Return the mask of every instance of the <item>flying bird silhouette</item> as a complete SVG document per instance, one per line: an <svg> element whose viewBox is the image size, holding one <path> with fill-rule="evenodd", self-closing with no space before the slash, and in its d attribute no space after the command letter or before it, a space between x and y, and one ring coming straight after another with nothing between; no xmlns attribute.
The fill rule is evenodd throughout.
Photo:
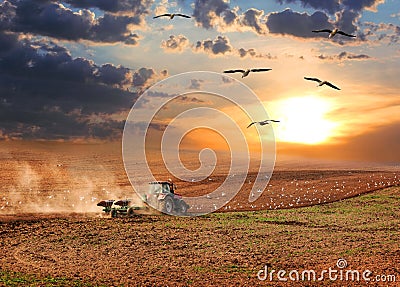
<svg viewBox="0 0 400 287"><path fill-rule="evenodd" d="M327 81L322 81L319 79L318 78L304 77L304 79L317 82L319 83L318 86L327 85L337 90L339 90L341 89L331 83Z"/></svg>
<svg viewBox="0 0 400 287"><path fill-rule="evenodd" d="M176 13L166 13L164 14L158 15L153 17L153 19L154 19L162 17L169 17L169 19L172 19L176 16L187 18L191 18L192 17L184 14Z"/></svg>
<svg viewBox="0 0 400 287"><path fill-rule="evenodd" d="M245 70L241 69L229 70L225 70L224 73L235 73L239 72L242 73L242 78L243 78L249 75L250 72L263 72L273 70L269 68L259 68L257 69L249 69Z"/></svg>
<svg viewBox="0 0 400 287"><path fill-rule="evenodd" d="M258 121L250 123L247 127L248 128L254 124L258 124L257 123L261 125L262 126L269 124L271 122L281 122L278 120L268 120L270 119L262 121L256 122Z"/></svg>
<svg viewBox="0 0 400 287"><path fill-rule="evenodd" d="M327 29L318 30L314 30L311 32L318 33L325 32L329 33L328 39L329 38L333 38L336 34L340 34L348 37L356 37L355 35L351 35L339 30L338 28L334 28L333 30Z"/></svg>

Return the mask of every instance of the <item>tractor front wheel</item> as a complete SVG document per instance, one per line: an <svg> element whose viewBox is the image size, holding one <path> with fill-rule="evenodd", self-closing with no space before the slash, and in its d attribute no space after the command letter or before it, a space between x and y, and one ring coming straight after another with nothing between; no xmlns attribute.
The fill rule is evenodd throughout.
<svg viewBox="0 0 400 287"><path fill-rule="evenodd" d="M131 206L127 211L127 215L128 217L132 217L135 216L135 213L133 208Z"/></svg>

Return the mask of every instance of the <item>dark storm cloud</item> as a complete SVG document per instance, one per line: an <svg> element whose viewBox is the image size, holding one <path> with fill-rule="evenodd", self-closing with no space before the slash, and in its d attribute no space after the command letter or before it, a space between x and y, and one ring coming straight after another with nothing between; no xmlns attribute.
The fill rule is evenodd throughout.
<svg viewBox="0 0 400 287"><path fill-rule="evenodd" d="M360 16L360 14L353 11L346 10L336 13L337 19L335 26L339 28L349 34L354 33L357 29L356 22L357 20Z"/></svg>
<svg viewBox="0 0 400 287"><path fill-rule="evenodd" d="M356 24L363 10L374 8L378 4L383 2L383 0L364 0L360 1L352 0L275 0L281 4L286 4L299 3L304 6L318 10L311 15L304 13L294 12L289 9L282 12L273 12L267 16L263 16L264 11L255 8L251 8L239 15L237 9L231 9L229 1L219 0L196 0L194 4L194 11L193 15L199 26L209 29L217 27L221 31L228 31L235 30L242 31L244 27L250 28L256 33L261 35L266 33L266 26L272 34L273 33L291 35L304 38L323 37L323 35L310 32L316 29L332 29L336 27L349 33L354 33L357 29ZM336 21L329 21L328 15L336 15ZM365 40L364 34L358 33L358 40ZM350 39L333 39L334 42L347 41ZM264 21L268 21L265 26Z"/></svg>
<svg viewBox="0 0 400 287"><path fill-rule="evenodd" d="M227 10L222 13L222 15L223 21L228 25L234 24L234 23L238 16L236 13L231 10Z"/></svg>
<svg viewBox="0 0 400 287"><path fill-rule="evenodd" d="M277 0L280 4L284 4L285 3L289 4L299 2L304 6L302 7L310 7L316 9L321 9L331 14L333 14L341 9L340 8L339 0Z"/></svg>
<svg viewBox="0 0 400 287"><path fill-rule="evenodd" d="M90 30L95 24L93 13L88 10L84 10L80 13L75 13L71 10L66 8L61 4L47 1L21 0L9 0L15 6L15 16L9 29L15 32L24 32L37 34L70 40L86 38L90 38Z"/></svg>
<svg viewBox="0 0 400 287"><path fill-rule="evenodd" d="M112 43L121 42L132 45L138 44L139 36L131 31L132 27L137 27L143 24L152 0L124 0L118 1L92 0L73 0L63 1L41 0L5 0L0 3L0 118L2 122L0 133L2 138L47 139L100 138L115 138L121 136L124 120L114 120L111 116L118 114L124 116L138 96L137 92L143 90L155 80L168 74L167 70L157 74L153 69L143 68L133 71L126 67L109 64L98 65L92 61L81 57L73 58L68 50L51 40L56 39L74 41L87 40L100 43ZM98 16L86 8L95 8L105 11ZM77 8L72 10L67 7Z"/></svg>
<svg viewBox="0 0 400 287"><path fill-rule="evenodd" d="M376 23L369 22L362 25L366 27L365 28L362 35L365 37L371 37L375 36L377 41L386 41L390 44L395 44L399 42L400 38L400 27L390 23L389 24L383 23L376 24Z"/></svg>
<svg viewBox="0 0 400 287"><path fill-rule="evenodd" d="M122 12L127 12L131 13L135 15L139 15L144 13L146 14L148 13L148 9L153 2L153 0L65 0L64 2L69 4L74 7L79 8L98 8L104 11L115 13Z"/></svg>
<svg viewBox="0 0 400 287"><path fill-rule="evenodd" d="M69 140L86 138L117 139L121 137L124 121L109 120L97 123L91 122L88 118L83 116L78 112L67 114L55 108L48 110L36 110L20 107L19 113L15 113L15 108L11 111L0 106L0 119L3 123L0 129L3 139L34 139Z"/></svg>
<svg viewBox="0 0 400 287"><path fill-rule="evenodd" d="M135 45L139 42L137 41L139 37L136 33L131 33L128 27L129 25L134 24L139 25L139 19L128 16L120 16L108 14L103 15L105 16L99 18L96 25L92 25L88 39L89 40L100 42L114 43L117 42L123 42L126 44Z"/></svg>
<svg viewBox="0 0 400 287"><path fill-rule="evenodd" d="M9 2L7 1L3 1L5 2L0 3L0 30L6 30L11 28L13 24L13 20L15 16L16 12L16 7Z"/></svg>
<svg viewBox="0 0 400 287"><path fill-rule="evenodd" d="M194 4L193 16L198 24L203 27L207 29L212 28L212 23L213 17L218 16L216 17L224 16L224 20L227 21L226 23L233 21L234 13L230 9L229 4L222 0L196 0Z"/></svg>
<svg viewBox="0 0 400 287"><path fill-rule="evenodd" d="M394 29L394 34L390 35L389 36L390 42L391 44L395 44L399 42L400 38L400 26L396 26Z"/></svg>
<svg viewBox="0 0 400 287"><path fill-rule="evenodd" d="M170 94L165 92L155 91L150 91L150 90L146 92L146 96L147 95L150 97L168 98L173 98L178 96L178 94Z"/></svg>
<svg viewBox="0 0 400 287"><path fill-rule="evenodd" d="M153 121L149 124L149 128L157 131L161 131L164 132L168 126L169 125L162 123L158 123Z"/></svg>
<svg viewBox="0 0 400 287"><path fill-rule="evenodd" d="M146 68L140 68L138 71L134 72L133 77L133 82L134 86L146 86L150 80L155 76L156 76L156 72L152 69Z"/></svg>
<svg viewBox="0 0 400 287"><path fill-rule="evenodd" d="M322 60L343 61L344 60L366 60L371 58L370 56L363 54L355 54L343 51L340 54L331 56L319 55L318 58Z"/></svg>
<svg viewBox="0 0 400 287"><path fill-rule="evenodd" d="M201 88L203 81L204 80L195 79L191 79L191 83L189 87L187 88L191 89L196 90L202 89ZM185 96L186 98L187 100L187 96Z"/></svg>
<svg viewBox="0 0 400 287"><path fill-rule="evenodd" d="M226 76L222 76L222 78L221 78L223 83L226 84L230 84L235 82L236 81L232 78Z"/></svg>
<svg viewBox="0 0 400 287"><path fill-rule="evenodd" d="M239 56L242 58L247 56L254 57L258 54L257 53L253 48L246 50L243 48L241 48L237 51L239 52Z"/></svg>
<svg viewBox="0 0 400 287"><path fill-rule="evenodd" d="M212 40L210 39L202 41L197 41L195 48L198 51L203 51L207 53L208 54L215 55L224 54L232 51L232 47L229 42L228 38L224 36L218 36L216 39Z"/></svg>
<svg viewBox="0 0 400 287"><path fill-rule="evenodd" d="M361 14L350 10L346 10L340 11L335 14L336 18L336 22L330 22L328 17L325 13L318 11L312 14L294 12L289 9L287 9L282 12L275 12L270 14L266 24L270 33L297 36L295 37L308 38L327 37L326 33L313 33L312 30L325 29L332 29L336 27L350 34L354 34L357 30L356 23ZM344 44L345 41L355 41L354 39L346 37L335 37L331 40L339 44ZM365 39L360 32L357 39L361 41Z"/></svg>
<svg viewBox="0 0 400 287"><path fill-rule="evenodd" d="M248 27L258 34L266 34L265 24L261 24L264 12L265 11L254 8L247 9L242 15L238 15L236 10L230 9L228 2L221 0L196 0L193 15L197 23L203 28L210 29L217 25L219 29L223 30L227 28L239 30L243 27Z"/></svg>
<svg viewBox="0 0 400 287"><path fill-rule="evenodd" d="M139 95L129 91L125 88L132 87L138 90L144 89L156 79L168 73L164 70L161 75L150 69L144 68L134 71L122 66L116 66L111 64L98 65L92 61L82 58L73 58L68 50L50 41L42 40L33 41L28 38L19 39L16 34L0 32L0 107L1 133L3 137L16 138L65 139L79 137L113 137L121 132L122 122L108 119L113 113L126 113ZM91 121L94 116L105 119L104 121Z"/></svg>
<svg viewBox="0 0 400 287"><path fill-rule="evenodd" d="M176 101L186 104L195 103L206 103L205 101L195 97L191 97L184 95L182 96L178 96L180 97L175 98L175 102Z"/></svg>
<svg viewBox="0 0 400 287"><path fill-rule="evenodd" d="M7 0L0 4L1 17L0 18L0 29L9 31L36 34L55 38L75 41L82 40L88 40L96 42L104 42L108 43L123 42L134 45L137 44L138 35L130 32L130 25L140 25L142 22L143 14L130 16L124 15L117 15L106 13L103 16L96 18L94 13L89 10L85 9L75 12L58 2L47 1L23 0Z"/></svg>
<svg viewBox="0 0 400 287"><path fill-rule="evenodd" d="M319 29L332 29L332 24L328 21L329 19L327 15L322 12L316 12L311 15L304 13L293 12L292 10L287 9L282 12L275 12L270 14L266 24L268 28L270 33L279 34L285 34L292 35L298 37L303 37L307 38L316 37L316 33L312 33L312 30Z"/></svg>
<svg viewBox="0 0 400 287"><path fill-rule="evenodd" d="M289 9L282 12L275 12L270 14L267 21L267 26L271 33L276 33L292 35L305 38L316 37L326 37L325 33L311 33L312 30L321 29L331 29L335 27L350 34L357 34L357 41L365 41L368 35L358 30L359 23L358 22L363 10L376 7L383 0L368 0L362 1L354 0L326 0L322 1L312 0L277 0L280 4L289 3L301 2L304 7L311 7L315 9L320 9L331 15L334 15L336 19L330 21L328 16L324 12L318 11L311 15L304 13L293 12ZM336 37L331 40L342 45L345 41L356 40L344 37Z"/></svg>
<svg viewBox="0 0 400 287"><path fill-rule="evenodd" d="M304 8L310 7L319 10L323 10L331 14L333 14L344 9L346 10L361 11L367 8L373 8L379 4L385 2L382 0L276 0L278 3L283 4L301 3Z"/></svg>
<svg viewBox="0 0 400 287"><path fill-rule="evenodd" d="M111 64L105 64L103 65L97 69L97 72L96 77L97 75L99 81L105 84L112 86L116 86L121 88L125 86L129 86L133 83L132 79L132 75L130 69L120 66L117 67Z"/></svg>
<svg viewBox="0 0 400 287"><path fill-rule="evenodd" d="M193 50L197 52L203 52L211 56L220 56L228 54L238 56L241 58L249 57L254 58L259 58L276 59L270 54L263 54L258 52L253 48L247 49L241 48L237 49L231 45L229 39L225 36L218 36L213 40L209 39L201 41L197 41L196 45L192 46Z"/></svg>
<svg viewBox="0 0 400 287"><path fill-rule="evenodd" d="M87 128L87 132L85 132L80 136L83 137L87 137L88 134L90 138L96 138L112 140L119 139L121 138L125 123L125 120L119 121L113 120L107 119L109 120L99 123L93 123L89 122L86 126Z"/></svg>
<svg viewBox="0 0 400 287"><path fill-rule="evenodd" d="M91 137L96 135L88 132L91 127L98 126L97 130L108 124L110 120L98 123L92 123L88 120L92 115L101 112L108 114L115 112L123 112L129 109L137 95L103 85L95 84L76 83L65 81L51 81L25 78L5 77L1 75L0 80L2 86L1 94L7 104L0 107L2 133L7 136L28 139L34 138L39 139L65 139L79 137Z"/></svg>
<svg viewBox="0 0 400 287"><path fill-rule="evenodd" d="M174 35L170 35L169 39L164 41L162 41L161 46L164 50L172 52L181 52L188 46L189 42L189 41L185 36L181 35L176 36Z"/></svg>
<svg viewBox="0 0 400 287"><path fill-rule="evenodd" d="M70 81L84 83L103 83L110 86L124 87L133 83L130 69L123 67L110 64L106 64L99 66L92 61L82 58L72 58L68 50L50 41L41 40L37 41L33 41L26 39L19 41L16 34L0 33L1 44L0 45L0 71L6 75L24 76L32 79L39 78L45 78L49 80L57 80Z"/></svg>
<svg viewBox="0 0 400 287"><path fill-rule="evenodd" d="M266 30L265 27L266 26L261 24L260 19L263 15L265 13L261 10L259 10L252 8L250 9L249 9L244 13L243 18L241 22L244 26L247 26L252 28L259 34L265 34Z"/></svg>
<svg viewBox="0 0 400 287"><path fill-rule="evenodd" d="M264 54L257 52L255 49L251 48L247 50L243 48L241 48L237 50L238 53L241 58L251 57L252 58L263 58L270 59L274 59L278 58L276 56L272 56L270 53Z"/></svg>

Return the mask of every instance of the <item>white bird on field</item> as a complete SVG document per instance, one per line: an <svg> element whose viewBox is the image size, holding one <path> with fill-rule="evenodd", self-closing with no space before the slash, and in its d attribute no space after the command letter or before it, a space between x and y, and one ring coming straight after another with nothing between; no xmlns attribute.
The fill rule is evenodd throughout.
<svg viewBox="0 0 400 287"><path fill-rule="evenodd" d="M262 126L269 124L271 123L269 122L281 122L278 120L272 120L268 119L268 120L261 121L257 122L258 121L250 123L247 127L248 128L254 124L260 124Z"/></svg>
<svg viewBox="0 0 400 287"><path fill-rule="evenodd" d="M225 70L224 73L235 73L239 72L242 73L242 78L243 78L249 75L250 72L263 72L273 70L269 68L259 68L257 69L246 69L248 70L241 69L229 70Z"/></svg>
<svg viewBox="0 0 400 287"><path fill-rule="evenodd" d="M346 33L342 31L337 28L335 28L332 30L328 29L316 30L311 31L315 33L325 32L329 33L328 39L329 38L333 38L336 34L340 34L348 37L356 37L355 35L351 35Z"/></svg>
<svg viewBox="0 0 400 287"><path fill-rule="evenodd" d="M319 79L318 78L304 77L304 79L317 82L319 83L318 86L327 85L337 90L339 90L341 89L331 83L327 81L322 81Z"/></svg>
<svg viewBox="0 0 400 287"><path fill-rule="evenodd" d="M164 14L158 15L153 17L153 19L159 18L162 17L169 17L169 19L173 19L176 16L187 18L191 18L192 17L184 14L178 13L166 13Z"/></svg>

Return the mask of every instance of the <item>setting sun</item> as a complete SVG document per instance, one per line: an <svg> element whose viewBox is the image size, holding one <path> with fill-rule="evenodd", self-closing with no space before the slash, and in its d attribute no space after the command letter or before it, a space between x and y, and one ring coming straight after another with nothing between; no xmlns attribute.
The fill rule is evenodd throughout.
<svg viewBox="0 0 400 287"><path fill-rule="evenodd" d="M334 123L325 117L332 109L332 105L328 100L315 96L304 96L285 99L272 103L269 107L273 109L269 111L273 118L277 117L281 120L280 124L273 127L278 141L290 142L308 144L317 144L328 140L333 135L334 131L338 124Z"/></svg>

